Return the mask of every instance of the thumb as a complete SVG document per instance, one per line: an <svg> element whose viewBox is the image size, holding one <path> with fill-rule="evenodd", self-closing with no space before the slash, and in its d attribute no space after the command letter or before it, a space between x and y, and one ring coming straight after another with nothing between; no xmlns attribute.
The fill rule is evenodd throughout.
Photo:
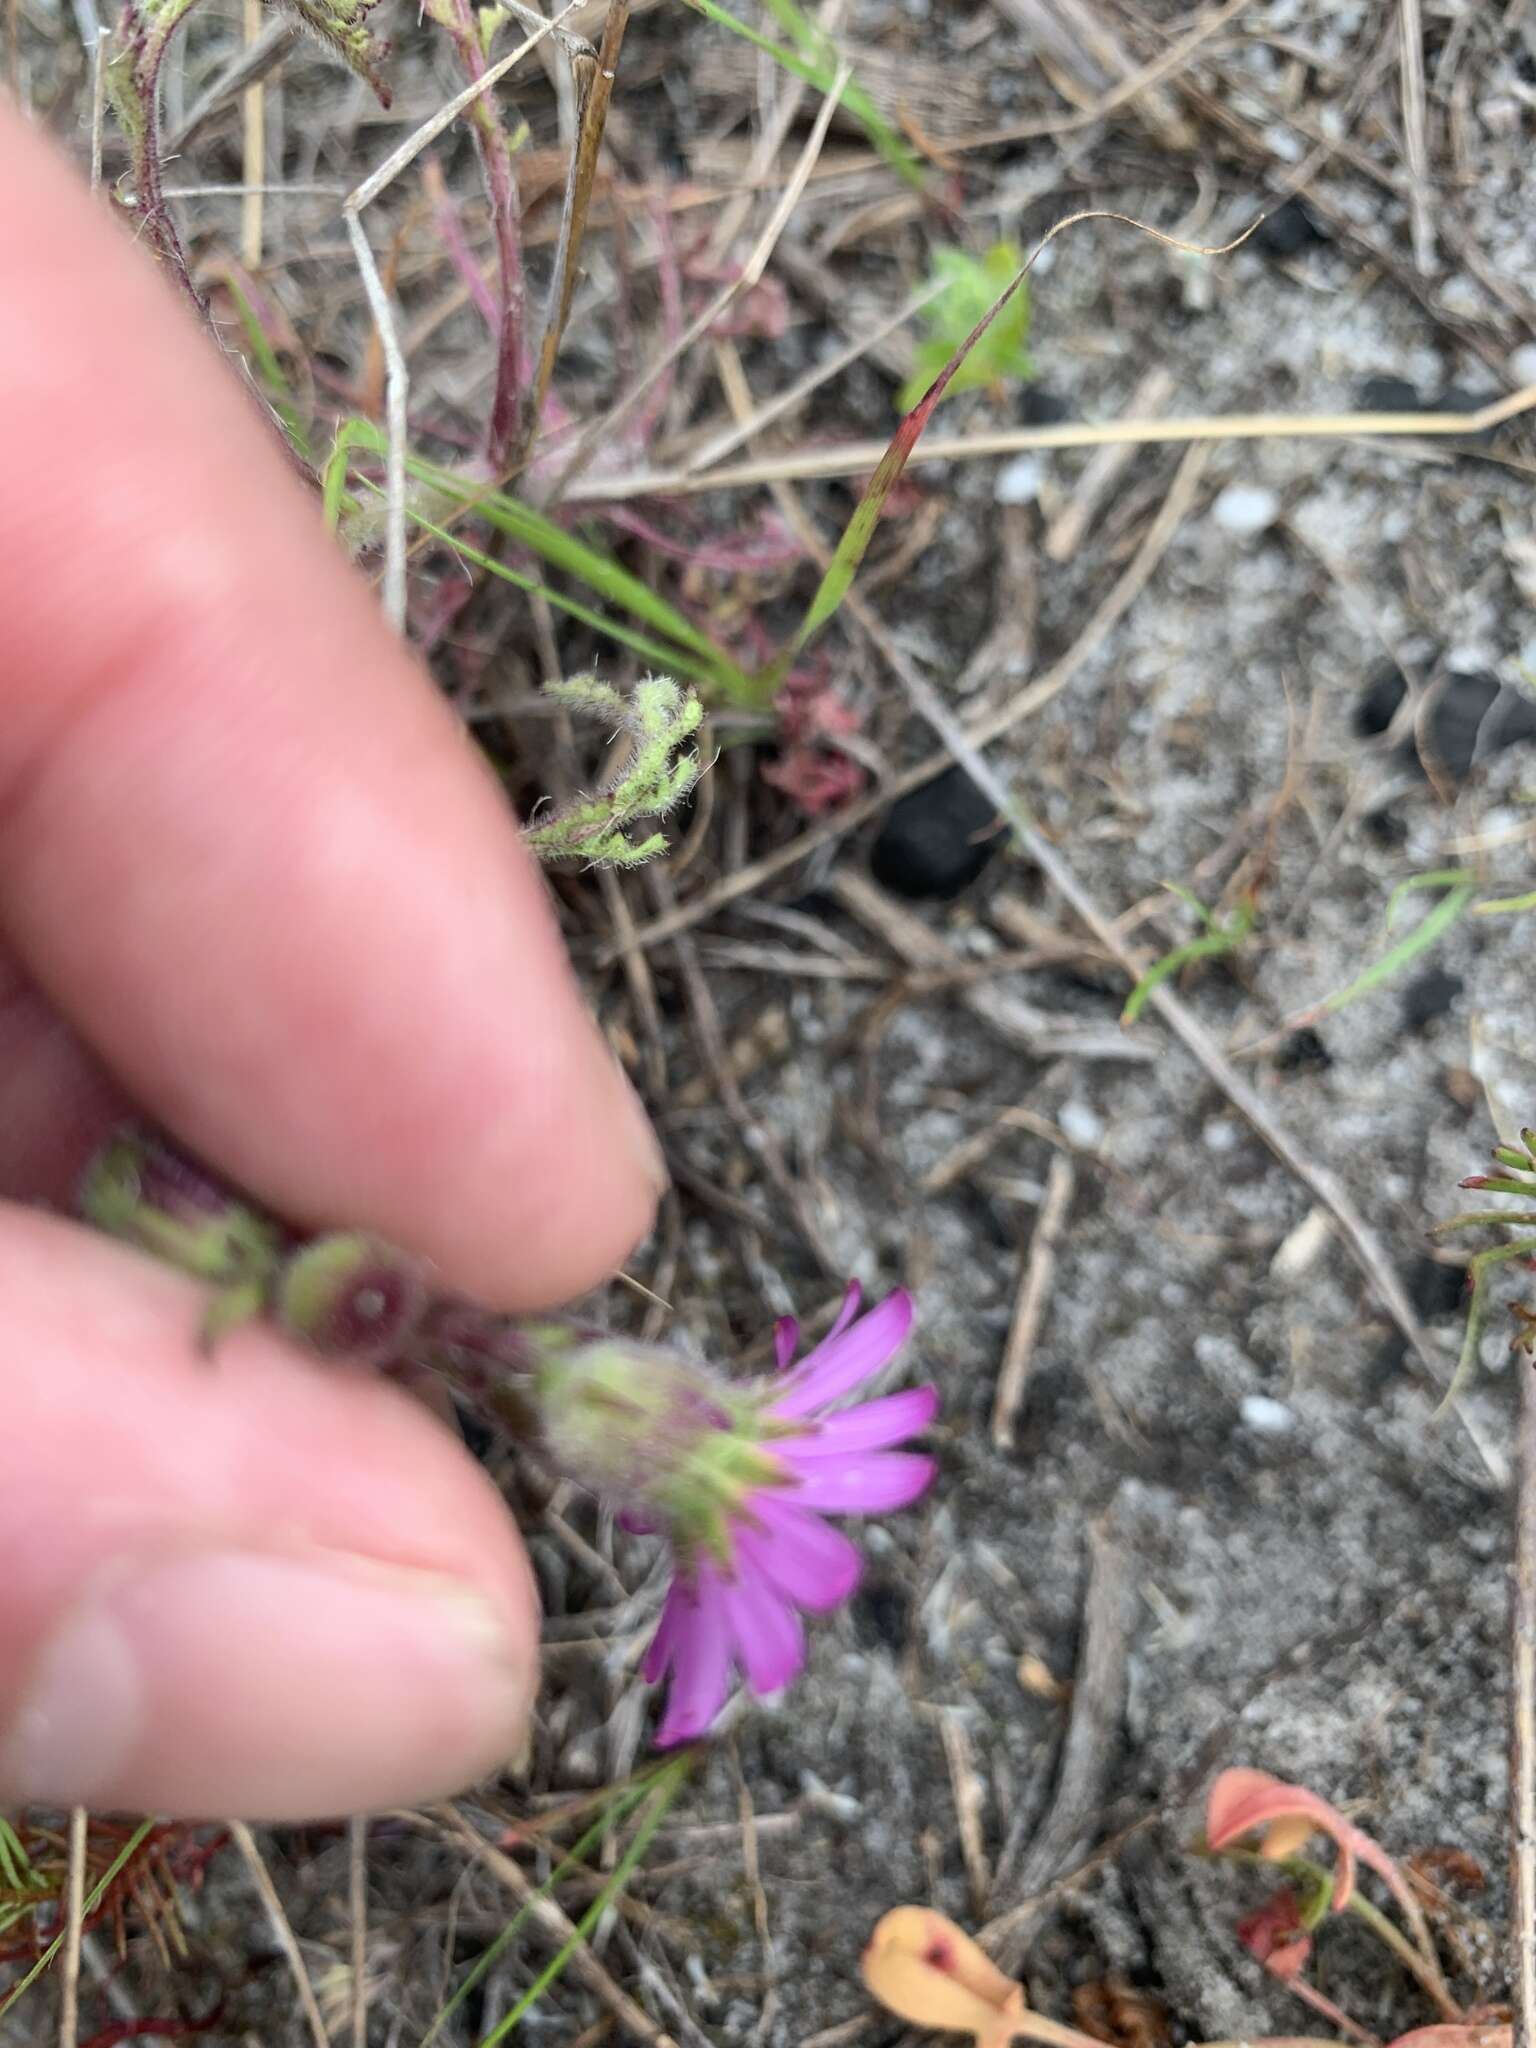
<svg viewBox="0 0 1536 2048"><path fill-rule="evenodd" d="M467 1454L411 1398L371 1375L308 1360L259 1327L233 1332L211 1363L195 1351L200 1296L176 1275L59 1220L0 1205L0 1401L7 1420L7 1521L16 1532L0 1582L0 1806L27 1801L286 1821L441 1797L499 1766L522 1742L536 1681L536 1597L517 1535L495 1490Z"/></svg>

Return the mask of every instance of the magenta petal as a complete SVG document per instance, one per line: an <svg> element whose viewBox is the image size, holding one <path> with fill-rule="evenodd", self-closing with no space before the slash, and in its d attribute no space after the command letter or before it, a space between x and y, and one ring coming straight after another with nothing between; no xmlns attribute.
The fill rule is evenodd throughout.
<svg viewBox="0 0 1536 2048"><path fill-rule="evenodd" d="M790 1602L813 1611L826 1611L844 1602L857 1585L861 1570L860 1553L844 1534L780 1495L759 1492L749 1497L746 1507L761 1527L742 1524L735 1531L736 1551L743 1569L756 1571Z"/></svg>
<svg viewBox="0 0 1536 2048"><path fill-rule="evenodd" d="M774 1444L775 1454L796 1470L804 1462L887 1449L920 1434L933 1420L939 1405L938 1389L932 1384L867 1402L822 1421L805 1437Z"/></svg>
<svg viewBox="0 0 1536 2048"><path fill-rule="evenodd" d="M899 1288L847 1329L839 1327L818 1345L782 1384L770 1405L769 1413L786 1418L799 1418L829 1404L864 1382L888 1362L904 1342L912 1322L913 1308L910 1296Z"/></svg>
<svg viewBox="0 0 1536 2048"><path fill-rule="evenodd" d="M797 1468L797 1483L789 1496L794 1504L824 1513L869 1514L889 1512L910 1504L929 1488L936 1471L935 1461L931 1457L901 1452L881 1452L853 1458L849 1463L819 1462Z"/></svg>
<svg viewBox="0 0 1536 2048"><path fill-rule="evenodd" d="M690 1604L689 1597L681 1579L675 1577L666 1596L656 1630L642 1660L641 1675L647 1683L655 1683L664 1675L671 1661L679 1630Z"/></svg>
<svg viewBox="0 0 1536 2048"><path fill-rule="evenodd" d="M725 1595L737 1656L753 1693L759 1696L780 1691L802 1668L805 1661L804 1632L797 1613L787 1604L762 1575L743 1567L734 1582L727 1586Z"/></svg>
<svg viewBox="0 0 1536 2048"><path fill-rule="evenodd" d="M695 1591L675 1626L671 1654L672 1673L666 1708L655 1738L658 1747L668 1747L704 1734L719 1712L728 1693L731 1646L724 1581L717 1567L707 1562L699 1567Z"/></svg>
<svg viewBox="0 0 1536 2048"><path fill-rule="evenodd" d="M786 1316L775 1321L773 1337L776 1362L779 1372L785 1371L791 1364L799 1341L800 1325L796 1317Z"/></svg>
<svg viewBox="0 0 1536 2048"><path fill-rule="evenodd" d="M857 1280L851 1280L845 1292L845 1296L829 1331L827 1341L840 1335L852 1322L858 1313L862 1300L862 1286Z"/></svg>

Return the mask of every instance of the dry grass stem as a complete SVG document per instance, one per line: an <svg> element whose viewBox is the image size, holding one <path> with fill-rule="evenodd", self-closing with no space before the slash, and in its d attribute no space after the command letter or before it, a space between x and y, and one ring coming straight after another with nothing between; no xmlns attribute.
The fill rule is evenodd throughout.
<svg viewBox="0 0 1536 2048"><path fill-rule="evenodd" d="M242 111L242 178L244 189L241 219L241 262L252 273L260 268L263 254L263 216L266 169L265 127L266 123L266 97L264 81L257 77L244 91ZM263 0L243 0L243 39L247 53L259 42L263 25Z"/></svg>
<svg viewBox="0 0 1536 2048"><path fill-rule="evenodd" d="M1034 450L1094 447L1112 444L1164 445L1231 440L1472 437L1536 408L1536 384L1468 413L1231 414L1149 422L1124 419L1111 422L994 430L959 436L923 436L911 453L909 464L976 460ZM792 482L863 476L874 469L888 444L874 440L790 451L701 473L685 467L604 478L569 494L612 501L641 496L677 496L784 481Z"/></svg>
<svg viewBox="0 0 1536 2048"><path fill-rule="evenodd" d="M353 1815L348 1822L348 1911L350 1939L350 2022L353 2048L367 2048L368 2016L368 1888L367 1818Z"/></svg>
<svg viewBox="0 0 1536 2048"><path fill-rule="evenodd" d="M250 1827L243 1821L229 1820L227 1827L247 1867L275 1940L289 1966L300 2005L314 2048L331 2048L319 2005L291 1924Z"/></svg>
<svg viewBox="0 0 1536 2048"><path fill-rule="evenodd" d="M852 72L845 63L829 87L790 180L737 277L725 285L701 311L632 383L621 400L580 434L571 455L548 494L547 502L556 502L572 495L572 488L602 445L610 442L667 370L707 334L736 300L760 281L781 235L791 219L818 158L842 92Z"/></svg>
<svg viewBox="0 0 1536 2048"><path fill-rule="evenodd" d="M1017 1419L1022 1406L1030 1368L1048 1304L1058 1248L1076 1188L1076 1172L1070 1153L1059 1149L1052 1154L1042 1204L1025 1259L1001 1367L991 1422L991 1440L996 1449L1008 1452L1015 1447Z"/></svg>
<svg viewBox="0 0 1536 2048"><path fill-rule="evenodd" d="M59 2016L58 2037L60 2048L76 2048L79 2020L79 1984L82 1954L88 1818L86 1808L77 1806L70 1810L68 1829L68 1859L65 1896L65 1937L60 1962Z"/></svg>
<svg viewBox="0 0 1536 2048"><path fill-rule="evenodd" d="M1410 189L1411 226L1415 265L1422 276L1429 276L1434 266L1434 234L1430 213L1428 155L1426 136L1426 101L1421 0L1399 0L1400 73L1404 146Z"/></svg>
<svg viewBox="0 0 1536 2048"><path fill-rule="evenodd" d="M1511 1948L1514 1971L1515 2048L1536 2048L1536 1371L1519 1368L1518 1473L1515 1516L1515 1558L1511 1612L1510 1785L1509 1799Z"/></svg>
<svg viewBox="0 0 1536 2048"><path fill-rule="evenodd" d="M1047 1813L1026 1847L1019 1827L1012 1828L999 1859L994 1893L1030 1899L1088 1851L1098 1824L1125 1703L1132 1610L1131 1558L1102 1524L1091 1529L1081 1642L1056 1786ZM1015 1955L994 1949L1004 1969L1017 1967Z"/></svg>
<svg viewBox="0 0 1536 2048"><path fill-rule="evenodd" d="M555 1943L562 1946L575 1937L575 1926L552 1898L542 1894L517 1863L486 1840L453 1808L443 1807L427 1815L400 1816L462 1845L507 1888L520 1907L527 1906L530 1917ZM630 2039L647 2044L647 2048L677 2048L677 2044L611 1977L587 1943L576 1945L568 1966L572 1975L597 1997Z"/></svg>

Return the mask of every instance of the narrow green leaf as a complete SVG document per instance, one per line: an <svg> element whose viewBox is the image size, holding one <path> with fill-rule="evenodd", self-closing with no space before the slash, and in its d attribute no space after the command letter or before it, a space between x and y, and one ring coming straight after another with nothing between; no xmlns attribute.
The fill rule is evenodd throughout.
<svg viewBox="0 0 1536 2048"><path fill-rule="evenodd" d="M1404 902L1412 895L1419 892L1452 888L1473 882L1474 877L1469 869L1452 868L1428 872L1409 877L1394 888L1389 898L1385 919L1385 928L1390 931Z"/></svg>
<svg viewBox="0 0 1536 2048"><path fill-rule="evenodd" d="M1191 939L1158 959L1143 975L1132 990L1121 1013L1120 1023L1127 1028L1136 1022L1154 990L1191 963L1200 959L1217 957L1234 950L1235 940L1223 931Z"/></svg>
<svg viewBox="0 0 1536 2048"><path fill-rule="evenodd" d="M942 397L972 349L1025 283L1028 267L1024 265L963 342L918 404L902 418L837 544L830 563L793 638L753 682L757 701L770 701L792 665L818 631L836 614L855 578L888 497Z"/></svg>
<svg viewBox="0 0 1536 2048"><path fill-rule="evenodd" d="M110 1886L147 1837L154 1825L153 1819L144 1819L123 1846L102 1877L87 1895L84 1904L84 1915L87 1919L97 1909ZM27 1973L0 2002L0 2018L4 2016L53 1962L63 1945L66 1931L62 1929Z"/></svg>
<svg viewBox="0 0 1536 2048"><path fill-rule="evenodd" d="M410 456L406 466L413 476L463 505L471 506L478 517L532 549L551 565L573 575L604 598L619 605L680 646L692 650L708 668L711 679L733 696L744 697L750 692L747 678L725 651L662 597L608 556L581 541L553 521L504 492L483 490L435 465Z"/></svg>
<svg viewBox="0 0 1536 2048"><path fill-rule="evenodd" d="M1452 885L1406 937L1342 989L1337 991L1306 1012L1309 1018L1317 1018L1339 1010L1385 984L1438 941L1463 915L1476 892L1476 883L1462 882ZM1423 886L1431 885L1430 877L1416 878ZM1444 871L1440 885L1445 887L1444 876L1463 871Z"/></svg>
<svg viewBox="0 0 1536 2048"><path fill-rule="evenodd" d="M549 1896L562 1881L581 1867L584 1858L627 1818L651 1790L657 1773L652 1772L619 1790L591 1828L583 1834L484 1951L437 2014L419 2048L432 2048L447 2021L492 1967L526 1921L537 1902Z"/></svg>
<svg viewBox="0 0 1536 2048"><path fill-rule="evenodd" d="M813 55L804 48L789 50L733 14L717 0L685 0L687 4L713 22L744 38L787 70L826 93L836 82L837 64L826 52L826 43L803 14L798 20L811 35ZM843 88L839 102L862 124L873 146L888 165L919 191L925 189L922 168L915 157L855 79L848 79ZM798 10L785 10L784 0L778 0L773 10L800 42L802 32L791 23Z"/></svg>
<svg viewBox="0 0 1536 2048"><path fill-rule="evenodd" d="M1519 914L1536 909L1536 890L1526 894L1511 898L1486 900L1474 905L1474 914L1481 915Z"/></svg>
<svg viewBox="0 0 1536 2048"><path fill-rule="evenodd" d="M511 568L484 553L421 514L412 514L413 522L465 560L524 591L542 596L547 602L611 640L634 651L654 667L680 672L700 685L718 685L718 678L713 669L682 649L658 642Z"/></svg>
<svg viewBox="0 0 1536 2048"><path fill-rule="evenodd" d="M478 2043L478 2048L497 2048L544 1993L555 1982L629 1880L678 1794L692 1762L686 1753L661 1771L635 1836L609 1878L576 1925L574 1932L498 2025Z"/></svg>
<svg viewBox="0 0 1536 2048"><path fill-rule="evenodd" d="M294 450L307 465L312 461L309 441L298 412L292 389L279 360L249 302L232 273L226 270L222 279L234 302L259 381Z"/></svg>

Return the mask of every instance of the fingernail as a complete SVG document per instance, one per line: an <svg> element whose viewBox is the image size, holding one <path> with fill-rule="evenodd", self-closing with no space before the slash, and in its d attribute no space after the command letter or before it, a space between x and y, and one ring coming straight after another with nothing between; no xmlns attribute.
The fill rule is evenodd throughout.
<svg viewBox="0 0 1536 2048"><path fill-rule="evenodd" d="M447 1794L498 1766L523 1738L534 1685L532 1624L519 1633L476 1589L453 1579L334 1553L287 1555L195 1551L112 1573L75 1606L38 1657L24 1699L0 1748L0 1793L7 1799L278 1820L349 1812Z"/></svg>

